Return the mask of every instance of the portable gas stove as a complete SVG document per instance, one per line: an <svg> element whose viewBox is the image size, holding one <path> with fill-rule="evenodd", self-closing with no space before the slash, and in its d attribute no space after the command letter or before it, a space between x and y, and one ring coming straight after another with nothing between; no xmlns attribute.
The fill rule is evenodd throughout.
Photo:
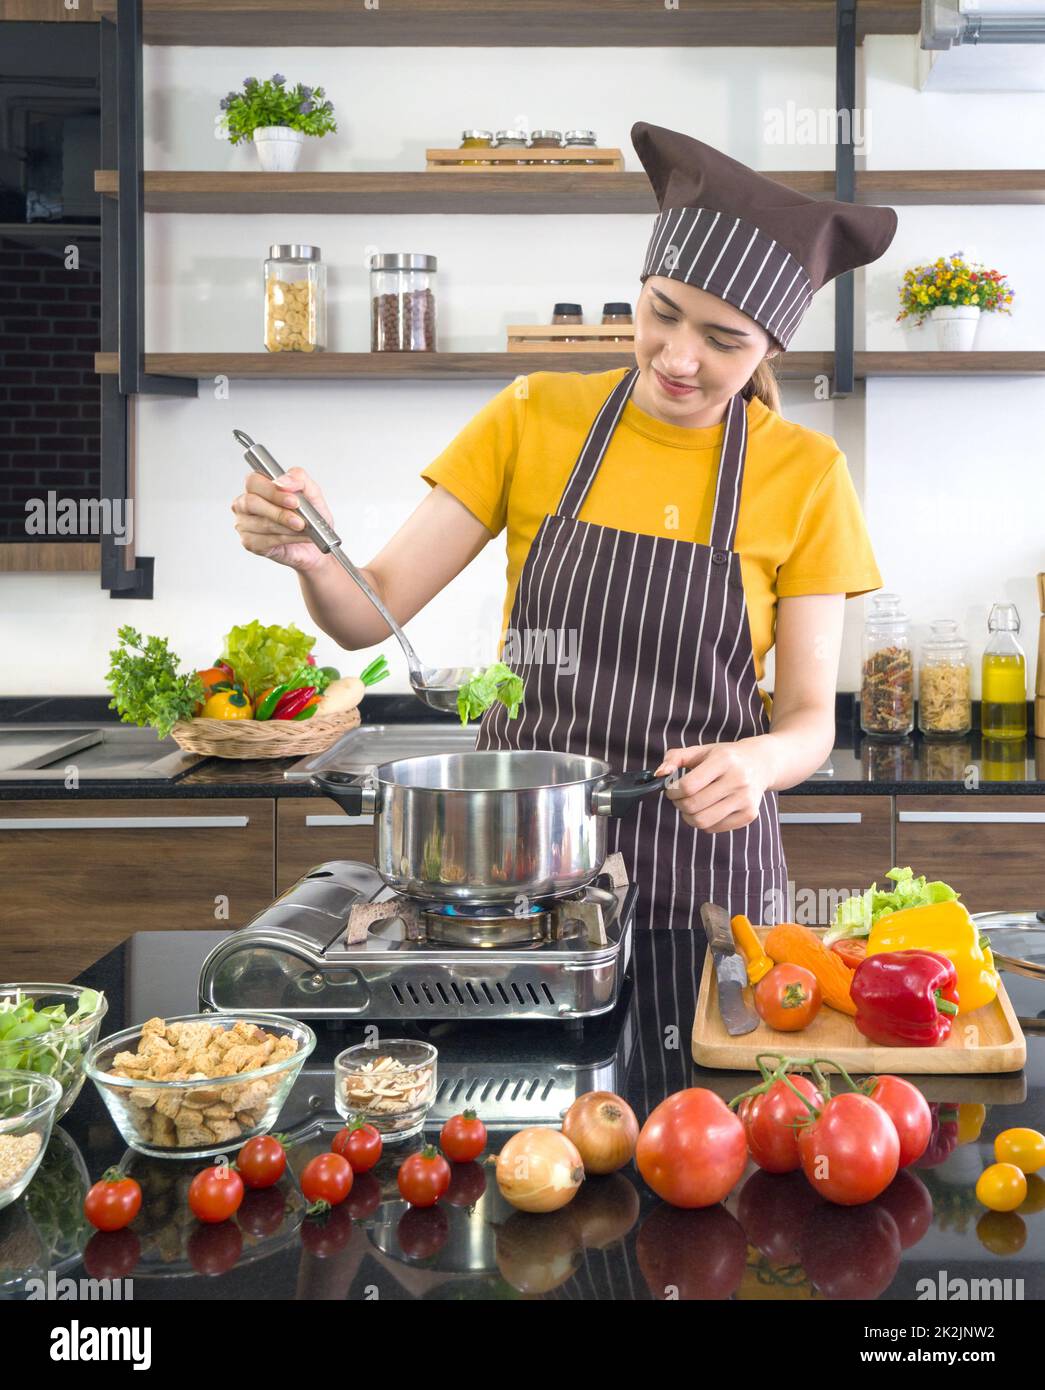
<svg viewBox="0 0 1045 1390"><path fill-rule="evenodd" d="M529 1019L577 1021L609 1011L617 1004L630 958L637 887L629 884L621 855L612 854L592 884L566 896L480 905L436 903L390 890L373 866L353 861L331 861L312 870L246 926L230 934L207 956L200 973L199 996L202 1007L286 1013L298 1018L449 1019Z"/></svg>

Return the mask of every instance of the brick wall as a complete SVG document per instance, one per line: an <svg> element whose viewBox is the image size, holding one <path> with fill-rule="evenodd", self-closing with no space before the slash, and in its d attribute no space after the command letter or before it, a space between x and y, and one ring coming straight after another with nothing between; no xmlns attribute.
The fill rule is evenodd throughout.
<svg viewBox="0 0 1045 1390"><path fill-rule="evenodd" d="M100 389L93 362L100 334L100 272L88 266L68 271L64 265L66 240L60 237L34 248L0 236L0 542L30 540L25 531L27 500L54 492L58 499L97 499L100 488ZM76 541L90 537L57 535L39 539Z"/></svg>

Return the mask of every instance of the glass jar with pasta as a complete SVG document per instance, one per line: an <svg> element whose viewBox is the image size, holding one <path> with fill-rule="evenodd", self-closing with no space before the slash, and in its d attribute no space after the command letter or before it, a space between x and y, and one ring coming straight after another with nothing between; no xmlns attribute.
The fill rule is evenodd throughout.
<svg viewBox="0 0 1045 1390"><path fill-rule="evenodd" d="M931 623L931 633L922 645L918 676L918 727L926 737L959 737L968 733L972 726L971 673L968 644L958 632L958 624L952 620L937 620Z"/></svg>
<svg viewBox="0 0 1045 1390"><path fill-rule="evenodd" d="M264 266L265 291L264 340L266 349L271 352L299 351L306 352L322 351L326 345L326 267L321 261L320 247L302 244L273 244Z"/></svg>
<svg viewBox="0 0 1045 1390"><path fill-rule="evenodd" d="M914 728L914 665L910 645L908 616L900 610L900 597L890 592L873 596L864 629L860 709L862 730L869 735L887 738L903 738Z"/></svg>

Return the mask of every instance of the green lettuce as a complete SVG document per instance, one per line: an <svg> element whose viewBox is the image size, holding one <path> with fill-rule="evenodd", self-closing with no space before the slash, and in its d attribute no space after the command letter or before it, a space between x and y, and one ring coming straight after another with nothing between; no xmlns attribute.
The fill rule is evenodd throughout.
<svg viewBox="0 0 1045 1390"><path fill-rule="evenodd" d="M924 875L915 877L910 866L903 868L893 867L885 876L896 885L890 890L878 890L876 882L863 893L844 899L837 907L830 927L823 939L827 947L838 939L867 936L880 918L905 909L958 899L959 894L943 881L927 881Z"/></svg>
<svg viewBox="0 0 1045 1390"><path fill-rule="evenodd" d="M504 664L497 662L471 678L457 693L457 708L462 724L480 716L498 700L507 705L510 718L516 718L523 694L523 681Z"/></svg>
<svg viewBox="0 0 1045 1390"><path fill-rule="evenodd" d="M263 626L258 619L233 628L226 635L220 659L231 666L237 679L254 695L290 679L305 662L316 639L314 635L303 633L293 624L283 627L277 625Z"/></svg>

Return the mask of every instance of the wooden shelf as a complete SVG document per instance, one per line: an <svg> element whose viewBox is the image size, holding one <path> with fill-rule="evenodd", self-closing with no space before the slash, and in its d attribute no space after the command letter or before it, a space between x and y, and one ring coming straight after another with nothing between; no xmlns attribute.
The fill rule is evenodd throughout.
<svg viewBox="0 0 1045 1390"><path fill-rule="evenodd" d="M152 44L240 46L408 46L412 47L541 46L601 47L754 46L835 46L835 0L704 0L669 10L660 0L469 0L383 0L374 9L346 0L143 0L144 40ZM917 34L920 26L920 0L861 0L856 10L857 42L867 34ZM95 14L114 19L117 0L94 0Z"/></svg>
<svg viewBox="0 0 1045 1390"><path fill-rule="evenodd" d="M144 203L146 212L232 214L288 212L306 214L494 214L655 213L658 207L646 175L641 172L573 172L532 170L510 174L432 171L266 173L259 171L147 171L144 176ZM856 202L895 205L989 204L1045 204L1045 170L909 171L857 173ZM766 171L784 185L814 198L834 197L834 177L832 171ZM119 174L114 170L96 170L95 192L117 198Z"/></svg>
<svg viewBox="0 0 1045 1390"><path fill-rule="evenodd" d="M595 373L633 364L631 350L619 352L487 353L317 353L148 353L145 358L145 371L152 375L208 379L221 375L240 379L377 380L506 380L541 370ZM1045 372L1045 352L1027 351L959 352L892 351L855 353L855 374L858 379L888 376L1021 375ZM798 352L785 354L776 373L783 380L805 380L832 373L833 355L829 352ZM116 353L97 353L95 362L98 373L116 374Z"/></svg>

